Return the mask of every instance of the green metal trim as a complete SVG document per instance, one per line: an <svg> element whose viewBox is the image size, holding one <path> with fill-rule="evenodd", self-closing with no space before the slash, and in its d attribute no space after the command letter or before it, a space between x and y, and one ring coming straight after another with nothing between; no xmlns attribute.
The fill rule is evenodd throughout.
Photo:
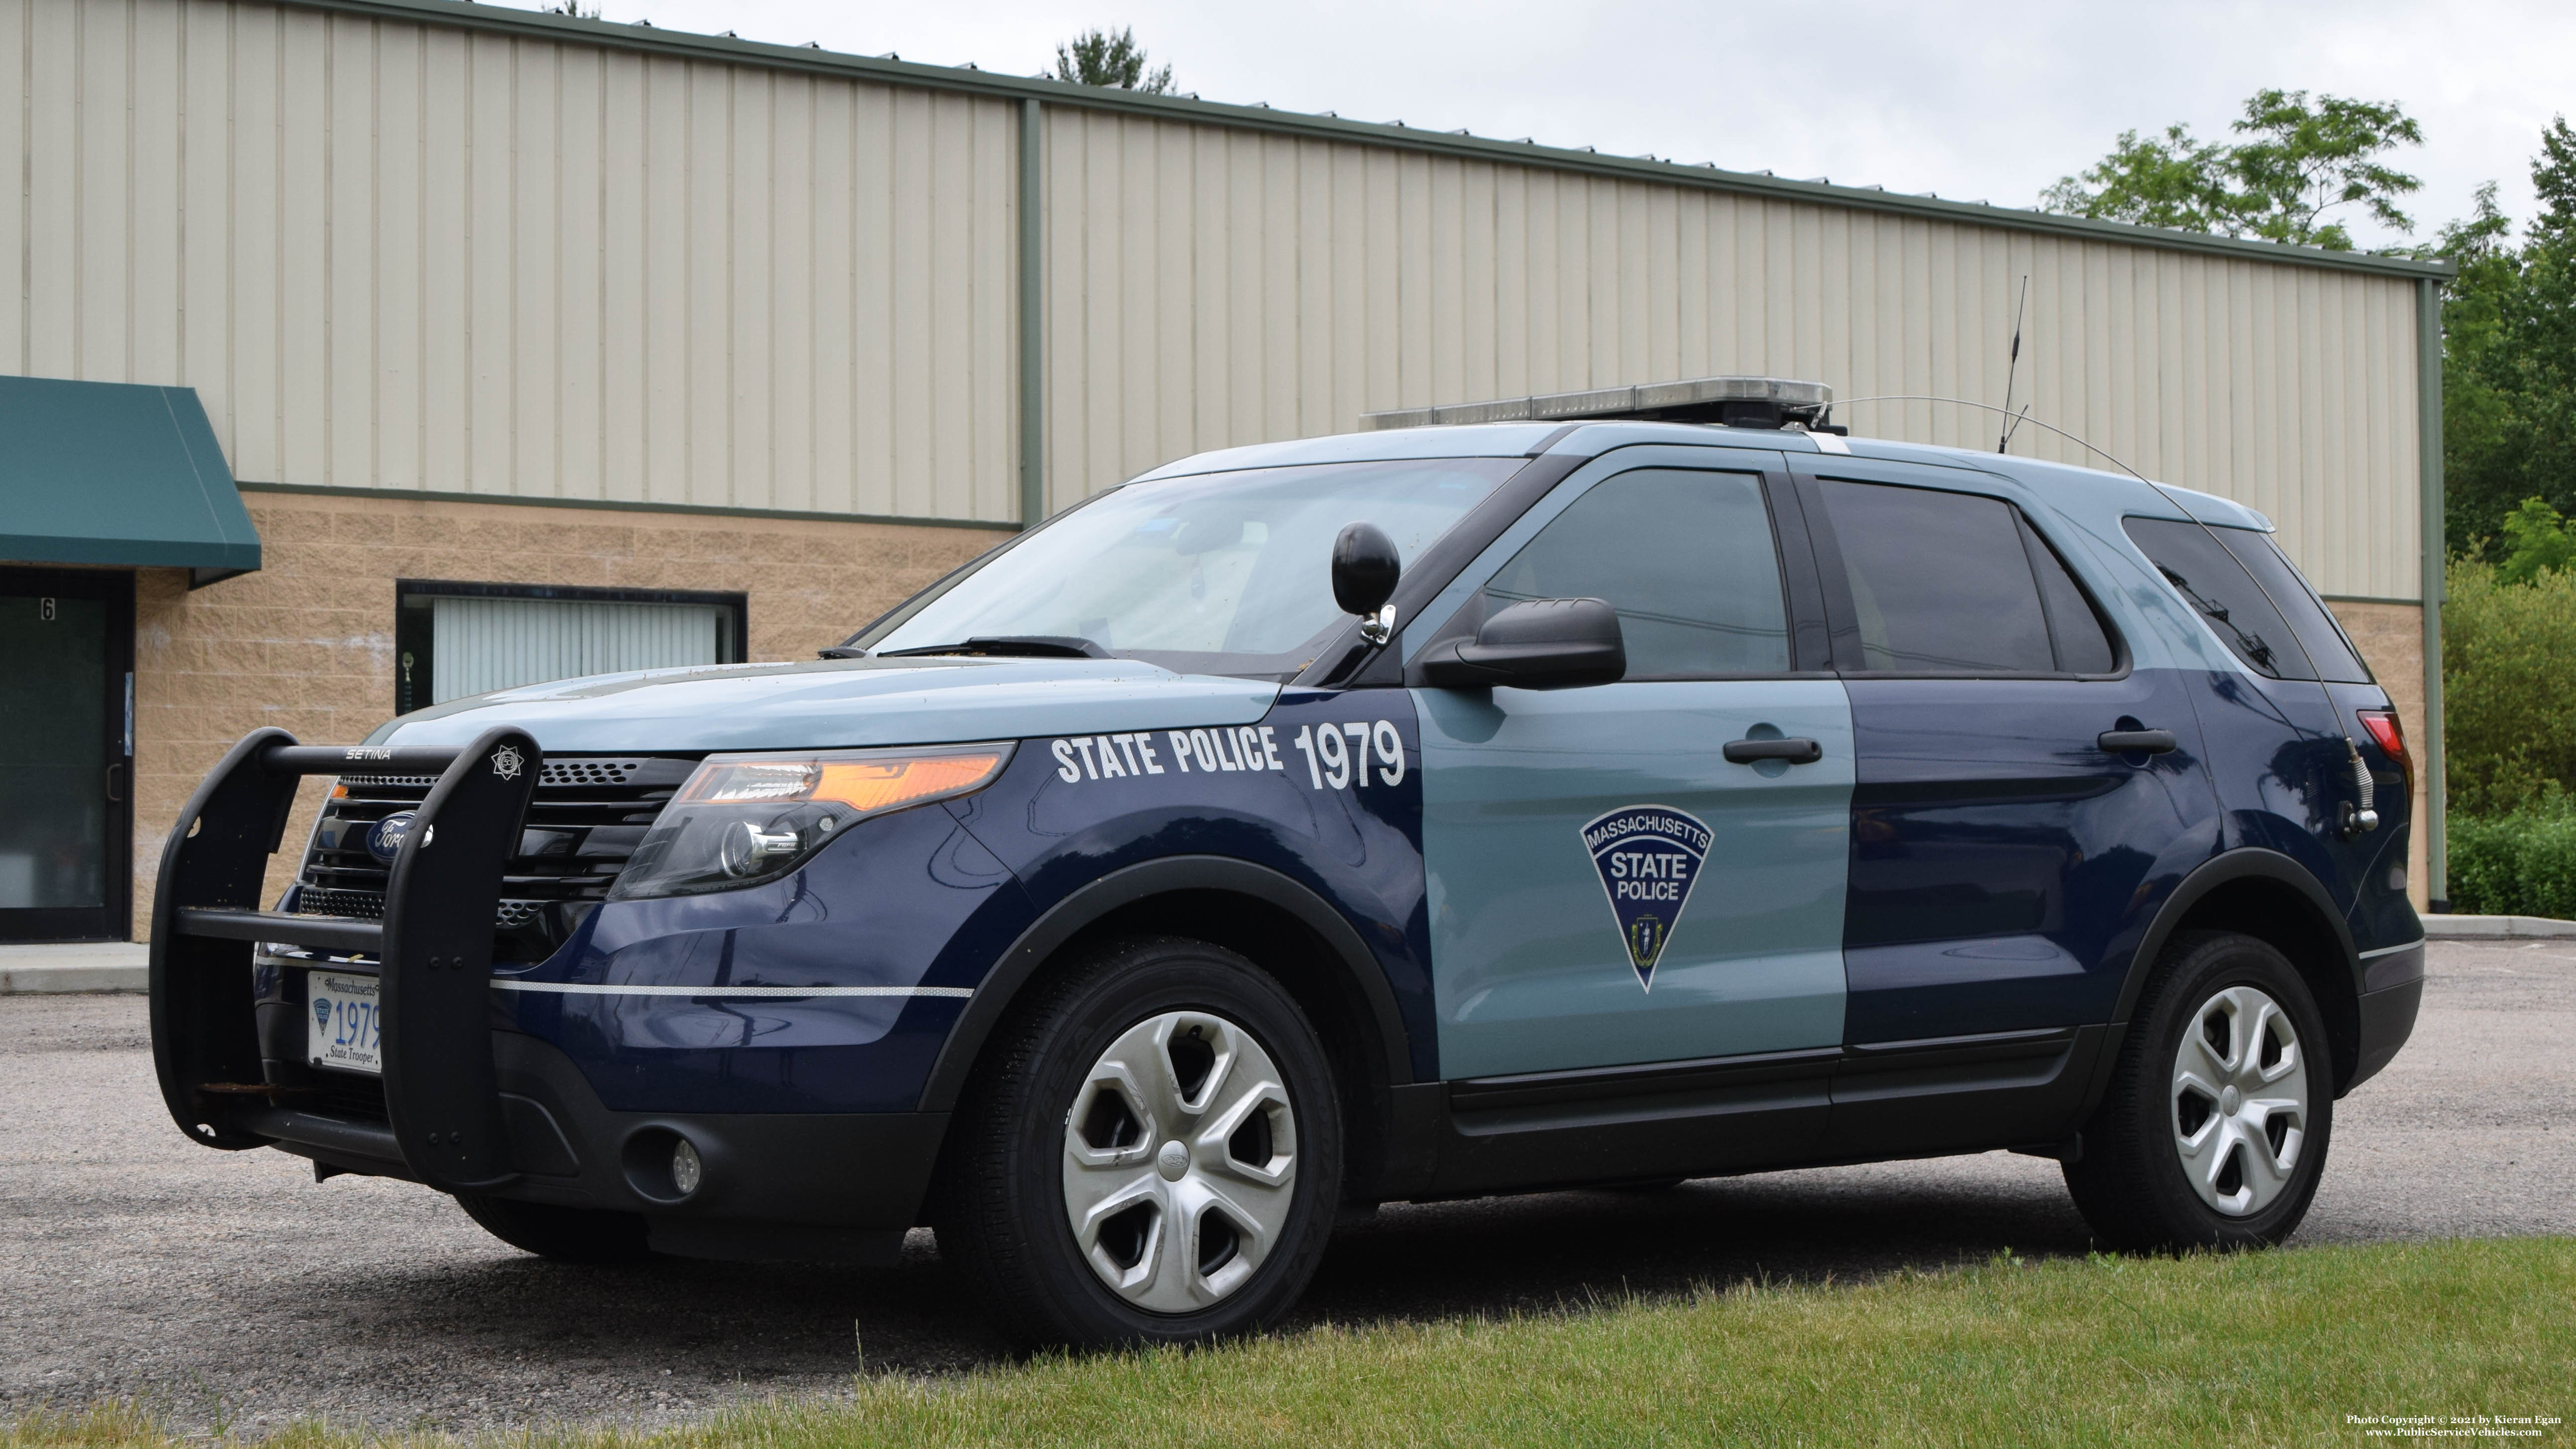
<svg viewBox="0 0 2576 1449"><path fill-rule="evenodd" d="M964 529L1015 532L1022 526L1017 522L926 517L784 510L612 500L486 494L392 488L352 487L241 481L237 485L242 491L405 501L495 504L625 512Z"/></svg>
<svg viewBox="0 0 2576 1449"><path fill-rule="evenodd" d="M2418 598L2380 597L2376 596L2319 595L2328 604L2350 603L2399 606L2411 608L2419 608L2422 601Z"/></svg>
<svg viewBox="0 0 2576 1449"><path fill-rule="evenodd" d="M1018 203L1019 325L1020 527L1033 527L1046 517L1047 488L1044 469L1046 368L1044 347L1045 289L1043 129L1042 101L1026 96L1020 102L1020 137L1018 155Z"/></svg>
<svg viewBox="0 0 2576 1449"><path fill-rule="evenodd" d="M851 78L1004 99L1018 99L1314 139L1381 145L1424 153L1561 170L2125 245L2406 278L2449 277L2457 272L2449 262L2288 246L1954 201L1637 158L1276 110L1004 75L968 67L951 68L586 19L450 0L280 0L295 8L468 29L540 41L580 43L651 55Z"/></svg>
<svg viewBox="0 0 2576 1449"><path fill-rule="evenodd" d="M2422 762L2425 773L2426 891L2429 902L2447 902L2447 803L2441 608L2446 595L2446 538L2444 456L2442 310L2440 281L2426 277L2417 284L2419 344L2418 357L2419 471L2425 731Z"/></svg>

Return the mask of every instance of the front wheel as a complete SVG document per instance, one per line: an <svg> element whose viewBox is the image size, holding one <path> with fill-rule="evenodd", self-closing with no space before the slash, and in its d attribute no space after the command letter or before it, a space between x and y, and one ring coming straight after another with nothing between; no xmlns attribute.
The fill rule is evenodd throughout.
<svg viewBox="0 0 2576 1449"><path fill-rule="evenodd" d="M2084 1130L2082 1156L2063 1170L2076 1203L2105 1246L2122 1249L2240 1248L2278 1244L2299 1225L2316 1191L2326 1155L2334 1099L2321 1013L2295 967L2268 943L2237 933L2205 932L2176 939L2139 1004L2104 1102Z"/></svg>
<svg viewBox="0 0 2576 1449"><path fill-rule="evenodd" d="M1001 1029L953 1125L936 1222L941 1248L1006 1335L1024 1344L1110 1345L1203 1340L1255 1328L1283 1311L1309 1282L1331 1229L1342 1164L1337 1104L1321 1043L1292 999L1248 960L1210 944L1166 938L1113 945L1045 984Z"/></svg>

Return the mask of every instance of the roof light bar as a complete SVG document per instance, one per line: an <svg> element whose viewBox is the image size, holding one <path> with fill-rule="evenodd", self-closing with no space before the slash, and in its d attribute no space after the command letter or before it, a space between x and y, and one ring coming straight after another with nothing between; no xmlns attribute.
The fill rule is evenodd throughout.
<svg viewBox="0 0 2576 1449"><path fill-rule="evenodd" d="M1832 388L1819 382L1765 377L1723 376L1672 382L1539 395L1484 402L1384 411L1362 415L1362 427L1373 430L1422 426L1526 421L1555 422L1618 419L1690 422L1774 429L1791 424L1818 430L1830 425Z"/></svg>

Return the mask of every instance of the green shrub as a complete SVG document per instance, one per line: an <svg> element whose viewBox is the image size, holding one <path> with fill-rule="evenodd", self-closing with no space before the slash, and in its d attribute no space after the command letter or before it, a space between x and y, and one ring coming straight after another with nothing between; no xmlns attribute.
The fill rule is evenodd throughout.
<svg viewBox="0 0 2576 1449"><path fill-rule="evenodd" d="M2576 920L2576 800L2552 788L2543 799L2528 808L2500 816L2454 816L2449 823L2447 861L2449 897L2456 912L2484 914L2514 914Z"/></svg>
<svg viewBox="0 0 2576 1449"><path fill-rule="evenodd" d="M2458 558L2451 563L2443 619L2447 789L2455 815L2502 819L2533 808L2555 793L2576 794L2576 570L2536 570L2526 582L2506 582L2493 564ZM2451 878L2458 882L2466 823L2451 826Z"/></svg>

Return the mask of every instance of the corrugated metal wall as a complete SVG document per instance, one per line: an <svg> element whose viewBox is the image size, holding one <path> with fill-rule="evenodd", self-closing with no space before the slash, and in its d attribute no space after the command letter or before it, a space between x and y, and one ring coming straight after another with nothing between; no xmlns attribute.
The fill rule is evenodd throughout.
<svg viewBox="0 0 2576 1449"><path fill-rule="evenodd" d="M612 672L719 663L730 616L717 605L443 596L432 598L431 703L522 685Z"/></svg>
<svg viewBox="0 0 2576 1449"><path fill-rule="evenodd" d="M17 246L19 287L0 287L0 371L196 386L241 477L257 481L983 520L1017 514L1016 101L233 0L0 0L0 155L21 161L24 187L0 188L0 249ZM2410 280L2110 243L1888 213L1049 104L1044 125L1048 487L1059 504L1185 452L1350 428L1368 410L1727 372L1779 372L1828 381L1842 397L1927 392L2000 403L2017 286L2032 285L2017 401L2147 473L2240 498L2274 515L2310 575L2336 596L2417 597L2414 326ZM1994 425L1966 408L1852 406L1843 419L1885 436L1977 445ZM2025 428L2017 448L2085 461L2045 433Z"/></svg>
<svg viewBox="0 0 2576 1449"><path fill-rule="evenodd" d="M2417 597L2414 289L2409 280L2126 246L1130 116L1049 108L1049 477L1057 504L1192 450L1352 429L1364 411L1727 373L1764 373L1826 380L1842 398L1921 393L2001 404L2020 279L2031 289L2014 401L2153 477L2238 498L2274 516L2319 588L2336 596ZM1876 436L1992 448L1999 419L1969 408L1916 403L1851 406L1837 418ZM2015 451L2108 467L2036 428L2022 428Z"/></svg>
<svg viewBox="0 0 2576 1449"><path fill-rule="evenodd" d="M995 520L1015 515L1015 110L1009 102L223 0L0 0L0 152L26 181L0 188L0 247L20 249L0 298L0 372L197 387L240 478L275 482Z"/></svg>

